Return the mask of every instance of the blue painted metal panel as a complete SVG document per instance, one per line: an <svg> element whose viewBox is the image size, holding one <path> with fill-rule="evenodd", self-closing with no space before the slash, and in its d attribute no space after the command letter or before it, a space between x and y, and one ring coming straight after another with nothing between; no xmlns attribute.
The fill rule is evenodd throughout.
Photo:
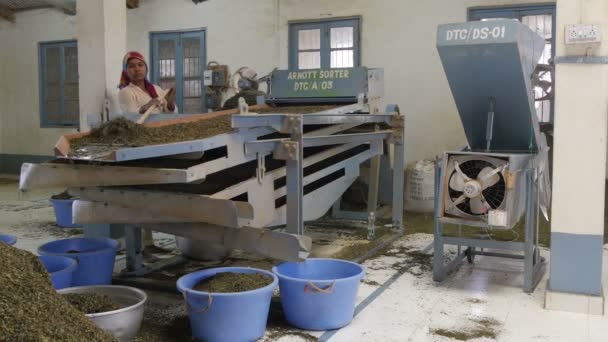
<svg viewBox="0 0 608 342"><path fill-rule="evenodd" d="M536 5L513 5L475 8L470 8L468 11L468 21L496 18L507 18L516 19L520 21L526 16L543 15L552 15L551 56L553 59L556 54L556 8L555 4L538 4ZM550 100L550 122L554 122L554 99L553 96ZM555 74L553 74L553 84L555 84Z"/></svg>
<svg viewBox="0 0 608 342"><path fill-rule="evenodd" d="M549 286L551 291L591 295L601 295L602 291L602 269L603 235L590 235L572 234L555 232L551 234L551 252L550 275Z"/></svg>
<svg viewBox="0 0 608 342"><path fill-rule="evenodd" d="M272 85L271 94L272 98L337 98L341 97L350 98L356 98L358 94L367 92L368 86L368 70L364 67L358 67L356 68L328 69L303 70L299 71L278 70L274 71L272 77Z"/></svg>
<svg viewBox="0 0 608 342"><path fill-rule="evenodd" d="M544 39L519 22L511 20L498 20L494 21L439 25L437 35L437 47L470 147L475 150L483 150L486 146L486 126L488 119L489 100L492 96L496 101L491 149L495 151L536 151L539 137L539 128L533 101L530 77L545 45Z"/></svg>

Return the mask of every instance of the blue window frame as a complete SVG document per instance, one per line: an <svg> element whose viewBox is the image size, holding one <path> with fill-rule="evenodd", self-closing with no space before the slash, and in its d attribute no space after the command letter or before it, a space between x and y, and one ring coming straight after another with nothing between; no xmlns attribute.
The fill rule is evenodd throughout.
<svg viewBox="0 0 608 342"><path fill-rule="evenodd" d="M164 89L175 87L176 91L176 104L180 113L201 113L206 112L205 95L205 88L203 84L203 75L206 64L205 30L172 32L151 33L151 72L152 82Z"/></svg>
<svg viewBox="0 0 608 342"><path fill-rule="evenodd" d="M77 41L71 40L69 41L43 42L39 43L38 49L39 55L39 88L40 110L40 126L44 128L49 127L79 127L79 90L78 67L78 54Z"/></svg>
<svg viewBox="0 0 608 342"><path fill-rule="evenodd" d="M552 61L555 54L555 29L556 25L555 14L555 5L551 4L545 5L529 5L471 8L468 11L468 20L489 20L503 18L515 19L520 21L528 26L546 40L545 50L539 62L540 67L544 67L546 71L542 71L538 74L539 86L534 86L535 105L538 118L540 123L553 123L554 117L554 98L553 93L555 82L555 74L551 70Z"/></svg>
<svg viewBox="0 0 608 342"><path fill-rule="evenodd" d="M289 23L289 69L293 70L304 69L313 69L344 68L360 66L360 18L351 18L347 19L330 19L318 21L301 21Z"/></svg>

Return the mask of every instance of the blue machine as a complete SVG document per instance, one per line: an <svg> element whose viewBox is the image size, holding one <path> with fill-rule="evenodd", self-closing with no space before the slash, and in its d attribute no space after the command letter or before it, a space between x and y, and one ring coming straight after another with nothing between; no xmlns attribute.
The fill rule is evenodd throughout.
<svg viewBox="0 0 608 342"><path fill-rule="evenodd" d="M550 196L550 184L548 166L548 149L545 137L540 131L534 105L532 75L545 46L545 40L521 23L513 19L440 25L437 32L437 48L467 137L468 147L461 151L445 152L437 167L436 178L434 250L434 279L439 282L466 257L472 263L475 255L480 255L524 259L524 290L532 293L540 277L543 263L536 244L538 233L537 217L539 207L546 214ZM442 226L446 223L462 226L482 227L486 233L478 238L465 238L461 236L445 236ZM513 230L513 242L496 241L492 237L492 230L512 230L524 213L526 218L525 235L520 243L518 233ZM444 248L445 244L458 246L458 256L448 264L444 265ZM523 254L509 254L485 251L486 248L522 252Z"/></svg>

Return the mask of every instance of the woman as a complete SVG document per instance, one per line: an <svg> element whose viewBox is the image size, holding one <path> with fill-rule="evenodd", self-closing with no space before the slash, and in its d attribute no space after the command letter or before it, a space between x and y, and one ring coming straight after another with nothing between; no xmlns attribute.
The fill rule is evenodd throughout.
<svg viewBox="0 0 608 342"><path fill-rule="evenodd" d="M125 113L135 113L144 114L150 107L155 106L151 113L173 112L177 113L177 108L175 104L175 92L173 87L166 91L158 86L151 83L146 77L148 70L147 64L144 58L140 53L132 51L127 53L123 59L123 69L120 82L119 101L121 109ZM156 258L149 253L157 252L165 252L162 248L155 246L153 240L152 231L145 229L142 230L144 250L143 253L145 259L153 262Z"/></svg>
<svg viewBox="0 0 608 342"><path fill-rule="evenodd" d="M123 69L119 86L119 101L122 111L126 113L135 113L144 114L150 107L155 106L150 113L177 112L175 101L175 92L173 87L166 91L158 86L151 83L146 77L148 70L148 66L142 54L132 51L126 54L123 59Z"/></svg>

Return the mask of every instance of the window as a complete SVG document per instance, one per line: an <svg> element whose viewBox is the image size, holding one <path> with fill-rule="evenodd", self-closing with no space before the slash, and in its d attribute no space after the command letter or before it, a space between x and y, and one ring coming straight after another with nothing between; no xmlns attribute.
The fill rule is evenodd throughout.
<svg viewBox="0 0 608 342"><path fill-rule="evenodd" d="M341 19L321 21L290 23L289 28L289 69L348 68L360 65L359 36L360 19L356 18L354 19Z"/></svg>
<svg viewBox="0 0 608 342"><path fill-rule="evenodd" d="M534 88L535 105L538 119L540 123L553 123L553 105L554 101L553 92L555 79L550 64L555 54L555 5L533 5L531 6L521 6L490 8L469 9L469 20L489 20L503 18L517 19L529 27L546 40L545 50L539 62L539 69L537 84Z"/></svg>
<svg viewBox="0 0 608 342"><path fill-rule="evenodd" d="M76 41L63 41L61 42L39 43L39 56L40 110L41 127L79 127L79 92L78 69L78 50Z"/></svg>
<svg viewBox="0 0 608 342"><path fill-rule="evenodd" d="M164 89L175 87L176 91L176 104L180 113L201 113L206 111L204 88L202 84L204 68L206 64L205 41L205 31L199 31L156 33L151 34L151 68L152 82Z"/></svg>

